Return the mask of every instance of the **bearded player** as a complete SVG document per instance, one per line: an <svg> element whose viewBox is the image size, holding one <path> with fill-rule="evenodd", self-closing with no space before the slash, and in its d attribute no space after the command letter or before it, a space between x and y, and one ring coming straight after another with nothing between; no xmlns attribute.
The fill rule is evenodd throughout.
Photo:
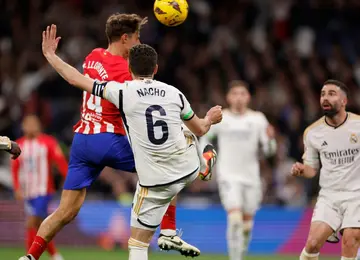
<svg viewBox="0 0 360 260"><path fill-rule="evenodd" d="M226 99L230 107L223 112L223 121L219 124L212 127L206 136L201 142L206 140L206 144L217 136L218 143L219 155L217 166L217 177L221 201L227 213L227 239L229 256L230 260L237 260L242 258L243 253L246 252L251 236L254 215L260 206L262 199L262 188L260 174L259 154L261 151L267 156L275 155L276 149L275 132L263 113L249 109L250 95L247 83L243 81L233 81L229 83L229 88Z"/></svg>
<svg viewBox="0 0 360 260"><path fill-rule="evenodd" d="M47 244L62 228L76 217L85 199L86 193L86 188L90 186L105 166L124 171L135 172L135 164L132 151L126 135L120 113L116 106L109 102L84 91L83 98L83 104L81 110L81 119L74 129L75 133L70 154L69 171L64 184L64 188L58 209L42 223L32 246L28 252L30 259L39 259ZM109 17L106 24L106 34L109 44L107 49L98 48L93 50L86 58L83 66L85 75L93 79L109 81L113 80L121 83L132 79L128 69L128 54L131 47L140 43L140 28L148 21L135 14L116 14ZM162 231L158 243L161 248L179 250L183 255L196 256L200 254L200 250L188 244L176 235L175 210L175 199L168 208L161 226Z"/></svg>
<svg viewBox="0 0 360 260"><path fill-rule="evenodd" d="M308 178L313 178L320 170L320 193L314 211L307 241L305 247L301 253L300 260L319 260L319 252L329 236L338 231L342 233L341 260L355 260L360 242L360 183L359 179L360 163L360 116L347 112L346 108L349 91L345 84L336 80L329 80L324 83L321 93L320 103L324 116L307 128L304 133L304 147L303 163L296 162L291 169L292 175Z"/></svg>
<svg viewBox="0 0 360 260"><path fill-rule="evenodd" d="M37 116L33 115L28 115L23 119L22 126L24 136L17 140L23 151L22 157L12 161L11 167L13 179L13 185L15 197L18 201L24 201L26 215L26 231L27 229L26 242L27 250L30 248L41 223L48 215L49 204L55 191L54 180L51 169L52 164L54 163L63 177L65 178L67 172L68 166L67 162L55 138L41 132L41 124ZM47 245L47 250L50 255L52 260L62 260L63 258L58 252L53 241Z"/></svg>

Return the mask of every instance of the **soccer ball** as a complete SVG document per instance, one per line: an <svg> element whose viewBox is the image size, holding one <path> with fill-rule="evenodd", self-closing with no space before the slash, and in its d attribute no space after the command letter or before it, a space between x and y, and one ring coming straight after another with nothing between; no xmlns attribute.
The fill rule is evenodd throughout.
<svg viewBox="0 0 360 260"><path fill-rule="evenodd" d="M156 0L154 4L154 8L153 8L156 18L163 24L170 27L177 26L183 23L186 19L188 15L188 8L189 10L188 4L186 0Z"/></svg>

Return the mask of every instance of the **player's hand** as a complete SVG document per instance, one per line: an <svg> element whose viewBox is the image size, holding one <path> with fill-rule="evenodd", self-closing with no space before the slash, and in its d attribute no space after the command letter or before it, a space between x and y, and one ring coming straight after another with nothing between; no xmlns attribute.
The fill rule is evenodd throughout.
<svg viewBox="0 0 360 260"><path fill-rule="evenodd" d="M221 122L222 120L222 107L217 105L217 106L212 107L207 113L206 116L207 117L210 119L211 123L212 124L216 124Z"/></svg>
<svg viewBox="0 0 360 260"><path fill-rule="evenodd" d="M17 159L20 156L21 152L21 150L19 146L16 142L12 141L11 142L11 148L8 152L13 155L12 156L11 158L13 159Z"/></svg>
<svg viewBox="0 0 360 260"><path fill-rule="evenodd" d="M16 200L19 201L23 201L24 198L23 197L22 191L20 190L16 190L14 195Z"/></svg>
<svg viewBox="0 0 360 260"><path fill-rule="evenodd" d="M56 25L52 24L51 26L47 26L46 30L42 32L42 50L43 54L45 57L49 56L54 55L61 37L56 37L57 29Z"/></svg>
<svg viewBox="0 0 360 260"><path fill-rule="evenodd" d="M269 124L266 130L266 133L269 139L274 139L275 137L275 128L270 124Z"/></svg>
<svg viewBox="0 0 360 260"><path fill-rule="evenodd" d="M303 176L305 167L304 164L297 162L294 164L293 165L291 169L291 175L296 176Z"/></svg>

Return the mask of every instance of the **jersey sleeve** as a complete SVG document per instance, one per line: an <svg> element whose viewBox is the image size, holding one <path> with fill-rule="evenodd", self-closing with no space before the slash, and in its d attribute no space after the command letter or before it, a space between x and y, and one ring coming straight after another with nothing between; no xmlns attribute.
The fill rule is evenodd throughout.
<svg viewBox="0 0 360 260"><path fill-rule="evenodd" d="M314 147L310 139L310 136L306 130L305 130L303 138L304 140L304 153L302 158L304 164L309 166L315 169L319 169L320 165L319 151Z"/></svg>
<svg viewBox="0 0 360 260"><path fill-rule="evenodd" d="M181 118L183 121L187 121L192 119L195 115L195 114L192 109L190 104L184 95L180 92L179 93L180 104L181 112Z"/></svg>
<svg viewBox="0 0 360 260"><path fill-rule="evenodd" d="M20 166L20 159L18 158L14 160L11 160L11 171L12 175L13 187L14 191L18 191L20 188L19 174Z"/></svg>
<svg viewBox="0 0 360 260"><path fill-rule="evenodd" d="M127 83L120 83L113 81L105 82L101 82L95 81L93 85L92 95L98 96L107 100L114 104L116 107L120 108L121 106L120 102L122 102L122 91L125 87Z"/></svg>
<svg viewBox="0 0 360 260"><path fill-rule="evenodd" d="M267 129L269 125L269 123L266 117L263 113L260 113L259 119L260 131L260 142L262 150L265 156L271 156L275 154L277 147L276 140L274 139L270 139L267 133Z"/></svg>

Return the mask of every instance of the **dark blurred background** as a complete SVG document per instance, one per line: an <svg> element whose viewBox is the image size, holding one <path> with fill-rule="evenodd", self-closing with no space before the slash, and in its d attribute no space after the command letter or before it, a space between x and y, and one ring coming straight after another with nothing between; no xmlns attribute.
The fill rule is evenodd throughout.
<svg viewBox="0 0 360 260"><path fill-rule="evenodd" d="M16 139L21 135L21 121L23 116L29 113L36 113L40 116L45 132L53 135L61 142L64 152L68 155L73 134L72 127L78 120L82 96L82 92L70 86L49 67L41 52L41 32L48 24L55 23L58 27L58 33L62 38L59 50L61 57L81 71L84 58L95 47L108 47L104 31L106 18L114 12L133 12L149 17L149 22L141 31L141 41L155 47L159 54L159 72L156 78L175 86L185 93L197 114L202 115L213 104L225 105L225 95L228 81L236 79L242 79L249 82L253 96L251 107L264 112L277 131L278 151L276 157L262 162L263 187L265 192L264 203L288 206L305 206L310 204L317 191L317 180L303 181L288 176L292 163L301 159L303 149L302 134L304 129L321 115L319 108L319 92L324 81L331 78L343 81L351 91L349 110L358 113L360 106L359 86L360 82L360 0L189 0L190 12L186 23L174 28L166 27L157 22L152 12L153 1L144 0L132 1L102 0L1 0L0 8L0 134ZM90 189L90 199L115 199L130 202L136 176L105 169L100 180ZM206 183L200 182L190 187L181 197L184 203L219 203L216 181ZM8 155L3 155L0 172L0 198L12 199Z"/></svg>

